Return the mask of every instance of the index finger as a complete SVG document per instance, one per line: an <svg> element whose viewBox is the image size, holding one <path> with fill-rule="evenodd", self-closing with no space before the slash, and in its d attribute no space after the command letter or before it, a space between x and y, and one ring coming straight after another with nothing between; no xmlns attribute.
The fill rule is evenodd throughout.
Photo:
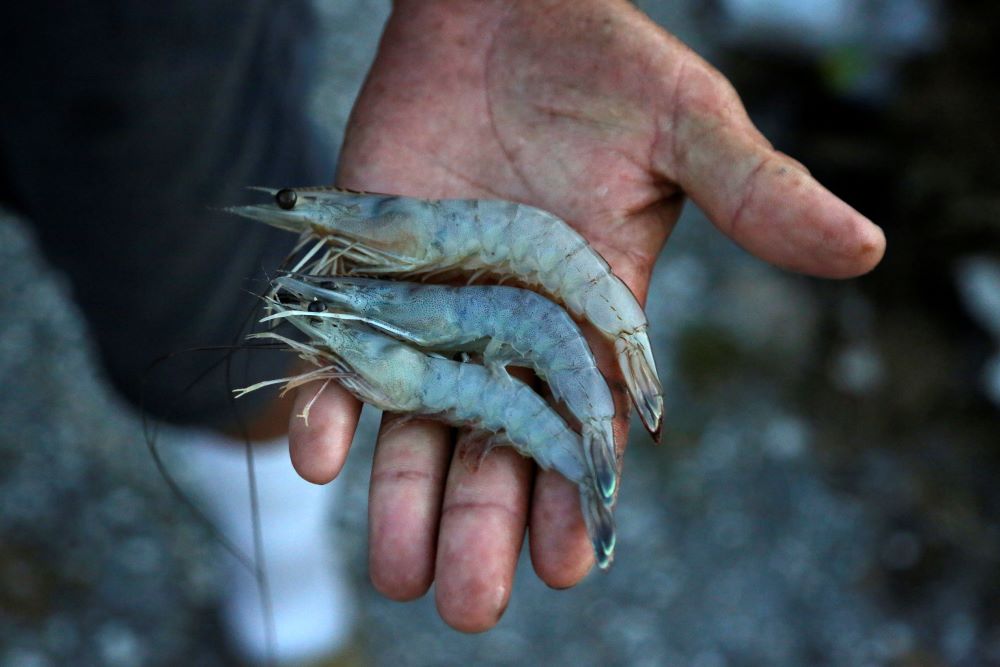
<svg viewBox="0 0 1000 667"><path fill-rule="evenodd" d="M359 419L361 404L354 396L335 381L327 382L317 381L301 386L297 390L288 430L289 450L293 467L303 479L316 484L324 484L333 480L343 467ZM308 407L308 419L302 418Z"/></svg>

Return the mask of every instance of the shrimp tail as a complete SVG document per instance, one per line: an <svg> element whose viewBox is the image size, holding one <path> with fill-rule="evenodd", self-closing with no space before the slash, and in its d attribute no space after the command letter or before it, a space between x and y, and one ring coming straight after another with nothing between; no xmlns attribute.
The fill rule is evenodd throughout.
<svg viewBox="0 0 1000 667"><path fill-rule="evenodd" d="M600 569L606 570L612 562L616 540L614 520L611 512L588 486L580 486L581 505L586 529L593 546L597 564Z"/></svg>
<svg viewBox="0 0 1000 667"><path fill-rule="evenodd" d="M615 342L616 356L630 395L644 425L655 441L659 443L663 406L662 388L658 378L647 333L645 328L621 335Z"/></svg>
<svg viewBox="0 0 1000 667"><path fill-rule="evenodd" d="M600 425L586 424L582 429L582 435L584 450L587 460L596 481L596 486L606 507L610 507L613 503L617 487L617 470L614 444L610 428L602 429Z"/></svg>

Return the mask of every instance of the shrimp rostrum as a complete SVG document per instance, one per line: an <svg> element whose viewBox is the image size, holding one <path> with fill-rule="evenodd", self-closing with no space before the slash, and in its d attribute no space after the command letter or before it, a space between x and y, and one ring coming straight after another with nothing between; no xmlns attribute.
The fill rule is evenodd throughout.
<svg viewBox="0 0 1000 667"><path fill-rule="evenodd" d="M495 375L509 380L505 368L508 364L533 368L548 384L555 400L562 401L580 424L585 459L606 505L613 503L617 482L617 463L612 428L615 407L610 391L578 326L561 307L533 291L513 287L489 285L461 287L347 277L287 276L275 279L279 300L284 292L333 318L358 320L424 350L447 352L463 351L482 354L484 365ZM270 316L275 319L285 316L288 311Z"/></svg>
<svg viewBox="0 0 1000 667"><path fill-rule="evenodd" d="M289 387L320 379L335 379L361 400L386 411L435 418L455 426L469 427L482 436L482 456L493 446L510 445L545 469L553 469L578 486L584 523L600 568L607 568L613 557L615 534L613 516L596 490L597 484L584 457L580 436L529 386L511 377L503 378L480 365L460 362L422 353L360 322L324 317L324 313L310 311L306 302L295 308L274 301L271 307L305 334L308 340L302 343L269 331L255 336L281 340L318 368L286 382ZM248 391L267 383L262 383L241 391Z"/></svg>
<svg viewBox="0 0 1000 667"><path fill-rule="evenodd" d="M470 281L483 275L516 280L564 304L572 314L587 321L614 342L617 360L630 395L646 428L658 439L663 409L662 392L650 346L645 314L633 294L581 235L558 217L537 208L513 202L494 200L428 200L389 195L368 194L325 188L265 190L275 196L274 204L231 207L227 211L324 241L327 251L305 269L312 273L329 273L333 270L356 275L432 278L436 274L458 273L470 276Z"/></svg>

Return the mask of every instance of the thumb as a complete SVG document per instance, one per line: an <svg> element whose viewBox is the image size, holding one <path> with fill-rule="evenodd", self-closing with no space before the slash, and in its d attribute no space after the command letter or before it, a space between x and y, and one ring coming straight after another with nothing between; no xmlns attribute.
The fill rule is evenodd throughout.
<svg viewBox="0 0 1000 667"><path fill-rule="evenodd" d="M876 266L884 254L885 238L881 229L818 183L799 162L773 149L749 119L737 95L725 77L692 54L692 61L680 70L672 112L661 135L669 133L670 140L658 142L653 165L678 184L722 232L752 254L779 267L823 277L845 278L863 274Z"/></svg>

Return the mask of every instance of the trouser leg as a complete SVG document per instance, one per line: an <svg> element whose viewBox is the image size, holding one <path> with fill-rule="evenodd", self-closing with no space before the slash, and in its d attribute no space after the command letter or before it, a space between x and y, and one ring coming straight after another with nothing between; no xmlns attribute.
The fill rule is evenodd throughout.
<svg viewBox="0 0 1000 667"><path fill-rule="evenodd" d="M166 362L142 384L147 365L159 355L192 347L233 344L254 304L265 273L274 270L296 240L291 235L229 216L216 210L246 198L242 186L323 183L332 177L335 159L306 119L306 105L314 49L312 8L308 2L276 1L217 3L194 1L175 3L111 2L89 7L82 3L26 3L11 12L4 46L5 90L0 93L0 149L7 201L35 224L44 253L66 274L95 337L110 380L128 398L163 418L218 427L230 420L229 388L222 366L179 399L189 382L214 361L210 354L180 353ZM247 377L241 360L231 370L236 384L283 374L291 359L285 354L263 352L249 356ZM239 402L248 407L264 399L253 395Z"/></svg>

